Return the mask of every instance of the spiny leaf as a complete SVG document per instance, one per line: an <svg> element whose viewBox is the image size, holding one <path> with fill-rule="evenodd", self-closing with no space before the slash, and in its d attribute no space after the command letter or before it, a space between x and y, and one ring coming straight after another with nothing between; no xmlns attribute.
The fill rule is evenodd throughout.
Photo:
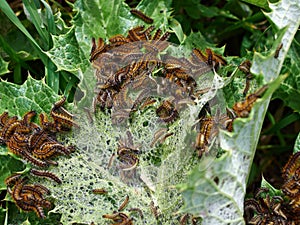
<svg viewBox="0 0 300 225"><path fill-rule="evenodd" d="M0 82L1 95L0 104L0 113L3 113L5 111L9 112L9 115L16 115L21 117L27 112L34 109L37 113L44 112L49 113L53 103L58 100L58 96L42 81L38 81L29 76L25 83L22 85L18 85L5 81Z"/></svg>
<svg viewBox="0 0 300 225"><path fill-rule="evenodd" d="M35 80L29 75L28 78L23 85L18 85L5 81L0 82L1 95L0 102L0 114L6 111L9 113L9 116L17 115L20 119L27 111L34 110L38 113L44 112L49 113L53 103L57 101L58 97L43 81L39 81ZM6 147L0 145L0 153L7 156L9 158L8 152ZM14 168L13 166L10 168Z"/></svg>
<svg viewBox="0 0 300 225"><path fill-rule="evenodd" d="M191 172L187 183L179 186L183 194L185 201L185 207L180 211L190 213L203 217L203 224L243 224L243 200L245 193L248 176L258 139L263 120L259 120L254 118L263 118L267 109L266 104L269 100L271 95L285 77L281 77L271 84L263 99L257 101L248 118L244 119L236 119L234 123L233 133L222 131L219 136L220 144L222 148L226 152L221 158L217 159L204 171L199 171L198 166Z"/></svg>
<svg viewBox="0 0 300 225"><path fill-rule="evenodd" d="M273 85L269 84L269 88L262 99L256 102L248 118L244 119L236 119L234 123L233 133L223 132L219 133L221 148L226 152L222 157L218 159L205 171L201 172L196 168L191 172L187 183L180 186L183 195L185 200L185 206L181 211L192 213L203 217L202 224L244 224L243 213L243 203L246 189L246 185L263 121L270 99L271 95L285 77L276 79L280 72L285 55L300 23L299 18L299 4L292 3L285 0L275 5L271 5L273 12L268 15L281 30L278 34L278 38L271 51L267 55L255 54L253 65L250 71L257 75L263 74L265 83L274 80ZM283 48L283 52L278 59L273 58L275 51L279 43L284 43ZM293 20L297 20L298 22L286 27ZM283 21L279 20L274 16L279 14ZM283 8L282 4L286 5Z"/></svg>
<svg viewBox="0 0 300 225"><path fill-rule="evenodd" d="M88 61L81 49L76 39L74 29L71 29L69 32L63 35L55 36L53 36L53 44L54 42L53 48L46 52L46 53L51 59L57 67L57 71L64 70L71 72L75 72L80 69L83 71L85 70L88 64Z"/></svg>

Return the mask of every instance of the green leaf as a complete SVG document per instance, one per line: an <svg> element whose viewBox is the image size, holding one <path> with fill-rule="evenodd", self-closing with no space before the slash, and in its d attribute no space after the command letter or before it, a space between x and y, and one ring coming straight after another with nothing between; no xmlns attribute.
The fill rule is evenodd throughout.
<svg viewBox="0 0 300 225"><path fill-rule="evenodd" d="M176 19L171 19L170 27L173 32L174 32L177 37L179 41L179 44L181 44L185 41L186 37L186 36L183 32L181 25Z"/></svg>
<svg viewBox="0 0 300 225"><path fill-rule="evenodd" d="M279 121L275 123L274 124L271 128L264 132L264 134L268 135L269 134L273 134L279 131L285 127L295 122L295 121L299 121L300 117L299 113L293 113L283 118Z"/></svg>
<svg viewBox="0 0 300 225"><path fill-rule="evenodd" d="M60 215L56 214L49 214L45 219L41 220L41 219L37 217L35 212L21 212L14 203L10 202L9 201L7 212L8 210L8 224L33 225L44 225L59 224L60 219Z"/></svg>
<svg viewBox="0 0 300 225"><path fill-rule="evenodd" d="M27 111L34 110L38 113L45 112L49 113L52 107L52 104L59 99L57 95L53 92L53 90L46 85L43 81L38 81L34 79L29 76L25 83L21 85L17 85L6 81L1 81L0 84L1 95L0 104L0 114L6 111L11 115L16 115L22 117Z"/></svg>
<svg viewBox="0 0 300 225"><path fill-rule="evenodd" d="M292 44L291 48L290 48L286 59L283 66L283 71L289 73L289 75L287 79L282 83L279 89L275 92L274 97L274 98L278 98L282 100L285 104L297 112L300 112L300 98L299 100L300 92L300 58L300 54L299 56L300 49L299 42L298 44L295 40Z"/></svg>
<svg viewBox="0 0 300 225"><path fill-rule="evenodd" d="M38 113L44 112L49 113L52 107L53 103L61 98L50 88L45 84L44 80L36 80L29 76L23 85L18 85L2 80L0 83L1 96L0 101L0 115L6 110L10 116L17 115L20 119L27 111L34 110ZM5 178L15 172L20 172L26 168L24 162L19 158L8 152L7 147L5 146L0 146L0 189L6 189L4 182ZM47 217L43 222L37 218L34 212L29 213L24 212L20 213L18 208L13 204L8 204L8 220L9 224L20 224L28 219L28 216L31 224L57 224L60 216L52 214ZM37 118L35 118L35 122L37 122Z"/></svg>
<svg viewBox="0 0 300 225"><path fill-rule="evenodd" d="M7 18L1 10L0 15L0 22L2 25L0 28L1 35L1 39L3 39L0 44L1 48L1 50L6 52L10 57L12 60L17 61L16 57L17 58L21 58L20 61L24 61L37 58L37 54L35 51L35 49L29 41L28 43L28 39L25 34L24 34L10 21L8 17ZM12 56L12 52L16 55L17 56ZM22 51L25 53L20 53L18 52ZM11 50L8 49L9 46Z"/></svg>
<svg viewBox="0 0 300 225"><path fill-rule="evenodd" d="M187 47L187 49L191 49L195 48L202 49L208 48L212 48L214 47L213 44L209 43L205 38L200 32L194 33L192 32L186 39L183 45Z"/></svg>
<svg viewBox="0 0 300 225"><path fill-rule="evenodd" d="M41 1L45 8L45 15L46 19L45 17L47 27L49 42L49 44L52 44L51 41L49 33L50 34L56 34L56 31L55 18L53 14L52 10L50 6L46 1L42 0Z"/></svg>
<svg viewBox="0 0 300 225"><path fill-rule="evenodd" d="M252 4L258 7L265 9L269 9L268 2L267 0L241 0L250 4Z"/></svg>
<svg viewBox="0 0 300 225"><path fill-rule="evenodd" d="M243 203L247 181L263 121L263 119L258 120L257 118L264 118L271 95L280 84L285 77L280 77L271 84L262 99L258 100L252 109L248 118L240 119L236 119L233 126L233 134L222 130L219 135L220 146L225 152L221 157L213 161L209 167L203 171L197 166L189 175L186 183L180 185L179 187L185 201L185 205L180 212L190 213L194 215L203 216L203 224L238 224L243 223Z"/></svg>
<svg viewBox="0 0 300 225"><path fill-rule="evenodd" d="M53 44L54 42L53 48L46 52L46 53L56 66L58 71L64 70L75 73L76 71L80 69L84 72L89 63L88 59L85 56L84 52L82 52L81 48L76 39L75 34L75 30L71 29L69 32L63 35L55 36L53 36Z"/></svg>
<svg viewBox="0 0 300 225"><path fill-rule="evenodd" d="M295 153L300 151L300 133L299 133L296 140L294 147L293 153Z"/></svg>
<svg viewBox="0 0 300 225"><path fill-rule="evenodd" d="M148 16L149 16L154 20L154 24L156 28L161 28L164 32L168 26L168 20L171 14L171 11L168 11L170 10L172 1L170 0L153 0L155 1L147 0L143 0L138 4L137 9L142 11L143 12ZM138 22L141 23L141 21L139 18Z"/></svg>
<svg viewBox="0 0 300 225"><path fill-rule="evenodd" d="M1 149L0 150L0 191L2 190L6 190L7 187L6 186L4 182L5 178L9 176L13 173L21 171L26 168L25 167L24 165L21 161L14 158L8 155L7 150L5 151Z"/></svg>
<svg viewBox="0 0 300 225"><path fill-rule="evenodd" d="M54 21L56 28L56 34L63 34L67 33L70 29L71 28L67 26L65 22L62 18L62 15L60 11L59 11L54 14L54 18L55 22ZM54 32L53 34L55 34Z"/></svg>
<svg viewBox="0 0 300 225"><path fill-rule="evenodd" d="M4 61L4 60L1 56L0 59L0 76L9 72L10 72L8 68L9 62Z"/></svg>
<svg viewBox="0 0 300 225"><path fill-rule="evenodd" d="M266 188L270 189L269 190L269 192L268 192L270 196L270 197L277 196L281 196L282 194L281 190L274 188L270 183L266 181L264 177L262 175L261 187Z"/></svg>
<svg viewBox="0 0 300 225"><path fill-rule="evenodd" d="M74 11L78 12L74 18L75 32L76 39L87 60L91 49L91 41L92 37L97 38L101 37L107 39L107 38L117 34L125 34L129 29L137 24L137 19L133 18L129 11L129 8L123 1L119 0L112 2L108 2L103 0L97 1L86 1L78 0L74 5Z"/></svg>

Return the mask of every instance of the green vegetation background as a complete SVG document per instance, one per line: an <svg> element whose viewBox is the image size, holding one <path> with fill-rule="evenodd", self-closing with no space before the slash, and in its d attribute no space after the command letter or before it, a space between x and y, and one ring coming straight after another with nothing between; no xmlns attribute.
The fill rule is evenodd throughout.
<svg viewBox="0 0 300 225"><path fill-rule="evenodd" d="M199 174L197 170L190 169L187 180L177 187L185 202L185 206L181 211L196 214L208 209L203 201L210 191L200 194L201 190L211 184L211 188L219 197L208 201L221 201L227 188L211 182L216 176L227 185L239 184L241 189L238 196L230 195L226 201L237 206L230 212L237 221L242 223L243 217L242 201L247 187L247 194L251 195L260 184L262 174L275 188L281 185L281 169L292 152L300 148L298 135L300 128L299 118L300 104L299 82L300 60L299 31L299 2L282 1L269 6L266 1L244 0L195 1L191 0L181 1L120 1L79 1L74 2L56 1L8 1L0 0L1 15L0 56L0 113L7 111L12 115L22 116L26 111L34 109L38 112L49 112L52 104L63 95L67 96L70 109L74 107L73 101L83 105L91 101L90 84L92 79L90 65L88 61L92 37L102 37L106 39L115 34L126 34L129 29L143 22L129 14L130 7L137 7L155 20L154 25L172 33L170 41L188 48L197 47L203 49L210 47L226 56L229 65L219 73L224 78L233 74L231 81L223 90L229 107L235 102L243 99L242 93L245 81L243 73L234 71L243 60L250 59L253 63L252 71L256 76L250 90L254 91L257 84L270 83L270 91L261 102L257 104L249 118L236 121L234 134L224 133L221 145L226 147L227 153L210 168L211 175L207 172ZM52 214L44 221L39 221L33 213L17 213L16 207L6 195L6 188L3 181L10 173L24 170L29 165L24 165L20 159L8 153L3 145L0 150L0 184L1 196L0 221L7 225L13 221L18 224L55 224L65 220L63 212ZM226 172L225 167L232 171L231 163L234 158L247 159L239 169L244 175L233 172L226 175L218 172L218 168ZM276 50L280 43L284 44L277 60L273 57ZM245 134L250 136L248 145L242 141ZM234 178L225 182L227 176ZM229 222L218 218L218 222ZM286 75L277 79L280 73ZM207 218L215 218L213 213ZM241 153L235 155L235 151ZM58 198L55 203L59 204Z"/></svg>

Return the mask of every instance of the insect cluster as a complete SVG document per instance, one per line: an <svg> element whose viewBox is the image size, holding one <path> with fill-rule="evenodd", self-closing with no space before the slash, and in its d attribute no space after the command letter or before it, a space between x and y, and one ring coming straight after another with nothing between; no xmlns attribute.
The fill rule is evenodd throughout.
<svg viewBox="0 0 300 225"><path fill-rule="evenodd" d="M179 111L185 104L190 103L194 104L194 100L200 96L201 90L197 90L197 77L227 63L220 56L207 49L205 54L198 49L194 49L190 59L184 58L178 58L165 54L160 54L170 45L167 41L170 35L169 33L162 34L161 30L157 29L153 36L151 33L154 29L154 25L147 28L141 26L131 29L126 37L122 35L117 35L109 39L109 44L106 44L100 37L97 46L93 38L93 43L90 60L96 70L97 85L95 89L96 95L94 99L94 106L100 106L101 110L112 109L112 121L118 124L131 116L130 115L139 109L141 110L157 102L156 96L173 96L170 98L162 100L157 109L156 113L161 122L168 124L172 123L179 118ZM154 70L159 71L153 76Z"/></svg>
<svg viewBox="0 0 300 225"><path fill-rule="evenodd" d="M156 110L156 113L162 123L170 124L177 120L180 116L178 112L189 104L196 104L195 101L209 89L200 89L197 81L200 76L212 70L217 70L220 66L228 64L223 58L208 48L204 51L194 48L189 58L185 57L175 57L166 53L166 50L169 45L167 41L170 36L168 32L163 34L161 29L157 29L154 33L155 27L150 25L147 29L143 26L138 26L133 28L128 31L128 35L124 36L119 34L109 38L109 43L105 43L103 39L99 37L97 45L94 38L90 56L90 61L96 70L95 75L97 80L97 84L95 90L96 95L93 102L95 112L97 105L102 110L111 109L113 123L118 124L123 122L139 109L142 110L160 100L161 101ZM232 122L237 117L247 117L254 103L261 95L265 91L266 86L257 92L246 97L245 101L237 103L226 114L213 116L210 113L200 114L197 126L197 134L194 146L199 157L208 151L208 147L213 137L217 135L219 127L232 131ZM152 19L137 10L133 9L131 13L142 19L147 23L153 23ZM248 61L245 65L241 66L247 73L247 86L249 86L250 74L249 69L251 65ZM130 157L132 164L136 166L138 159L137 157ZM119 155L128 152L123 149L117 151ZM161 96L172 96L162 100ZM158 139L155 133L154 138Z"/></svg>
<svg viewBox="0 0 300 225"><path fill-rule="evenodd" d="M111 214L104 214L102 217L109 220L113 222L114 225L133 225L133 218L132 218L122 211L126 208L129 202L129 196L127 195L125 199L119 207L117 211L113 211L113 213ZM138 208L131 208L127 210L131 213L133 213L137 212L141 218L142 220L144 217L142 211Z"/></svg>
<svg viewBox="0 0 300 225"><path fill-rule="evenodd" d="M5 180L5 182L8 187L8 192L12 197L17 207L24 211L34 211L39 218L45 218L45 216L43 208L51 209L51 202L45 199L44 195L49 195L50 191L44 186L40 184L27 184L28 180L28 177L21 177L21 174L14 174Z"/></svg>
<svg viewBox="0 0 300 225"><path fill-rule="evenodd" d="M248 224L254 224L265 225L269 224L280 225L295 225L300 223L300 207L299 209L300 201L300 186L298 180L299 180L300 160L300 152L297 152L292 156L284 167L282 171L282 175L284 182L281 188L282 193L277 196L270 196L268 188L260 188L256 194L255 198L247 199L245 202L245 214Z"/></svg>
<svg viewBox="0 0 300 225"><path fill-rule="evenodd" d="M65 131L69 131L72 127L77 125L73 120L73 115L72 115L62 107L66 99L64 98L53 105L50 114L52 120L50 121L44 113L39 115L41 126L31 121L36 114L36 111L28 111L20 121L17 116L9 117L8 113L4 112L0 117L0 138L1 144L6 144L9 151L22 158L28 161L35 167L45 168L51 165L59 165L51 159L58 155L68 155L73 151L74 147L71 146L67 147L57 141L54 135L58 132ZM46 188L39 184L27 184L28 180L27 176L22 178L21 174L13 174L12 176L7 178L5 182L8 187L8 193L10 193L17 206L24 211L35 211L39 217L44 218L43 207L50 208L51 206L50 202L44 199L43 195L49 193ZM59 177L49 171L31 168L30 173L31 175L48 178L60 184L62 183Z"/></svg>
<svg viewBox="0 0 300 225"><path fill-rule="evenodd" d="M155 30L155 26L138 26L129 30L127 36L118 34L112 37L106 42L100 37L96 45L96 39L92 39L92 47L90 55L90 60L95 69L95 74L97 81L93 103L94 112L98 106L102 111L111 112L112 122L116 124L122 123L138 110L142 111L146 108L155 104L157 107L155 112L160 122L170 125L180 117L179 110L190 104L195 104L202 94L206 93L209 89L201 89L197 78L210 71L214 71L227 64L223 58L208 48L204 51L193 49L190 57L176 57L167 54L169 32L164 33L159 29ZM247 96L244 101L236 103L233 108L222 114L218 112L214 117L211 113L209 107L202 110L199 114L198 122L196 126L197 133L194 145L199 158L207 151L213 137L217 135L219 128L231 131L233 130L232 123L235 118L248 116L255 102L265 92L266 86L256 92ZM141 152L133 145L132 141L126 142L119 142L116 154L121 164L122 172L132 172L138 165ZM133 224L133 220L127 215L119 211L102 216L116 224ZM168 128L161 128L154 134L153 141L149 144L152 148L157 141L162 142L174 133L168 133ZM132 14L142 19L147 23L151 24L154 20L137 10L131 10ZM249 71L251 64L244 65L247 76L247 86L252 78ZM93 193L108 194L104 189L95 189ZM180 222L185 225L188 216L187 214ZM108 164L109 168L115 155L114 153ZM192 217L192 223L196 224L197 219ZM170 96L165 99L161 96ZM132 140L127 133L127 138Z"/></svg>
<svg viewBox="0 0 300 225"><path fill-rule="evenodd" d="M197 124L198 133L196 137L195 147L199 158L205 153L207 153L211 140L217 135L220 129L226 130L232 133L233 129L233 121L237 118L244 118L248 117L251 110L253 106L257 99L261 97L267 88L267 86L264 86L258 90L254 93L247 95L244 101L239 102L235 103L231 109L228 108L226 113L220 114L222 113L218 112L212 117L210 107L207 105L203 107L198 116L199 120Z"/></svg>
<svg viewBox="0 0 300 225"><path fill-rule="evenodd" d="M287 216L288 218L292 218L294 220L298 223L300 223L300 186L299 182L300 170L300 152L297 152L291 156L287 163L284 167L282 172L282 176L284 181L284 183L282 186L282 191L286 197L289 201L289 212Z"/></svg>

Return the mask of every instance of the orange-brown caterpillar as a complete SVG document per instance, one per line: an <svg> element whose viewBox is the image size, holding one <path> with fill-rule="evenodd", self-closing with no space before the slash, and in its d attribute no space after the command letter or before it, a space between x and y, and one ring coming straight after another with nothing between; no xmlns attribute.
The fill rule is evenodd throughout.
<svg viewBox="0 0 300 225"><path fill-rule="evenodd" d="M206 118L202 118L200 122L200 130L198 134L197 134L195 146L198 153L198 157L201 158L203 154L203 153L207 152L208 144L209 144L209 140L212 134L211 133L211 132L213 128L214 122L212 117L204 117Z"/></svg>
<svg viewBox="0 0 300 225"><path fill-rule="evenodd" d="M267 88L267 86L265 85L256 92L247 96L245 101L240 102L236 103L232 108L235 113L237 117L241 117L243 118L248 117L249 114L254 104L259 97L264 93Z"/></svg>
<svg viewBox="0 0 300 225"><path fill-rule="evenodd" d="M246 83L243 93L243 95L246 95L247 94L250 87L250 82L253 77L253 76L250 71L251 63L249 60L247 60L243 62L239 65L239 69L246 75Z"/></svg>
<svg viewBox="0 0 300 225"><path fill-rule="evenodd" d="M137 208L131 208L127 211L133 212L134 211L138 212L142 220L144 217L141 209Z"/></svg>
<svg viewBox="0 0 300 225"><path fill-rule="evenodd" d="M153 201L151 201L150 204L150 208L152 213L157 220L159 216L159 214L158 207L156 206L155 205Z"/></svg>
<svg viewBox="0 0 300 225"><path fill-rule="evenodd" d="M149 24L152 24L154 22L153 19L147 16L142 12L136 9L131 9L130 12L134 15L138 17L144 21L145 22Z"/></svg>
<svg viewBox="0 0 300 225"><path fill-rule="evenodd" d="M280 50L282 49L283 45L283 43L280 43L280 44L277 48L274 55L274 58L278 58Z"/></svg>
<svg viewBox="0 0 300 225"><path fill-rule="evenodd" d="M45 171L33 169L32 170L31 168L30 173L36 176L49 178L50 179L58 183L59 184L63 183L62 182L60 178L53 173L49 171Z"/></svg>
<svg viewBox="0 0 300 225"><path fill-rule="evenodd" d="M285 165L282 171L283 177L286 180L290 179L295 173L300 166L300 152L295 152L297 153L293 154Z"/></svg>
<svg viewBox="0 0 300 225"><path fill-rule="evenodd" d="M166 123L170 123L176 120L179 116L178 112L173 104L168 100L164 100L161 105L157 108L156 112L159 117Z"/></svg>
<svg viewBox="0 0 300 225"><path fill-rule="evenodd" d="M125 199L121 205L119 206L118 211L122 211L127 205L129 201L129 196L127 195Z"/></svg>
<svg viewBox="0 0 300 225"><path fill-rule="evenodd" d="M98 56L100 54L104 52L105 51L105 47L106 47L104 42L102 38L100 38L99 37L98 42L96 46L95 38L92 38L92 47L90 55L90 62L94 61Z"/></svg>
<svg viewBox="0 0 300 225"><path fill-rule="evenodd" d="M36 158L30 154L28 149L25 149L19 146L12 138L7 144L8 147L11 152L17 155L22 157L30 162L35 165L41 167L46 167L49 165L46 162Z"/></svg>
<svg viewBox="0 0 300 225"><path fill-rule="evenodd" d="M218 69L220 65L225 65L227 64L226 60L222 58L222 56L215 53L210 49L208 48L204 51L206 51L206 55L202 53L199 49L193 49L193 53L192 55L197 62L197 60L200 62L205 62L208 66L213 67L215 68L213 69Z"/></svg>
<svg viewBox="0 0 300 225"><path fill-rule="evenodd" d="M45 199L43 195L49 193L49 190L43 186L39 184L27 184L29 178L25 177L18 177L14 175L11 177L7 178L8 192L12 197L17 207L24 211L34 211L37 215L39 217L44 219L45 217L43 209L43 207L47 208L51 208L51 202ZM10 187L12 184L13 186L12 191Z"/></svg>
<svg viewBox="0 0 300 225"><path fill-rule="evenodd" d="M97 188L99 189L94 189L91 191L95 194L106 194L109 192L107 191L106 190L102 188Z"/></svg>

